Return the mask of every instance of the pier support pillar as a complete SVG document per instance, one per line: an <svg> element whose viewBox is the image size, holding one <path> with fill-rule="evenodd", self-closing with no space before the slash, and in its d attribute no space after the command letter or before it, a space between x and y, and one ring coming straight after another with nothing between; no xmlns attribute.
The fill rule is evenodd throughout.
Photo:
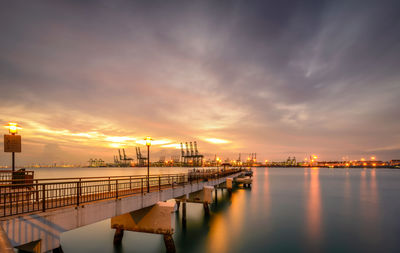
<svg viewBox="0 0 400 253"><path fill-rule="evenodd" d="M116 228L114 236L113 244L116 245L120 245L122 242L123 237L124 233L124 229L118 228Z"/></svg>
<svg viewBox="0 0 400 253"><path fill-rule="evenodd" d="M230 191L231 193L233 186L233 178L227 178L226 181L226 187L229 193Z"/></svg>
<svg viewBox="0 0 400 253"><path fill-rule="evenodd" d="M209 204L207 203L203 203L203 205L204 211L206 215L209 215L210 211L209 208Z"/></svg>
<svg viewBox="0 0 400 253"><path fill-rule="evenodd" d="M177 204L176 211L179 212L180 205L180 201L176 200L176 206Z"/></svg>
<svg viewBox="0 0 400 253"><path fill-rule="evenodd" d="M167 252L168 253L175 253L176 251L176 250L173 239L171 234L164 234L163 237Z"/></svg>
<svg viewBox="0 0 400 253"><path fill-rule="evenodd" d="M212 203L213 199L212 196L212 192L214 189L214 187L210 186L204 186L202 190L196 192L190 193L188 199L187 197L187 202L198 203L204 203L204 202L208 203Z"/></svg>
<svg viewBox="0 0 400 253"><path fill-rule="evenodd" d="M166 244L167 252L175 252L175 247L173 243L172 235L174 231L175 220L175 215L173 215L175 204L174 202L158 202L157 204L152 206L111 218L111 228L116 229L114 237L114 245L120 245L123 237L124 230L129 231L141 232L157 234L162 234L164 237L164 241Z"/></svg>
<svg viewBox="0 0 400 253"><path fill-rule="evenodd" d="M186 202L183 202L182 205L182 225L185 229L186 225Z"/></svg>

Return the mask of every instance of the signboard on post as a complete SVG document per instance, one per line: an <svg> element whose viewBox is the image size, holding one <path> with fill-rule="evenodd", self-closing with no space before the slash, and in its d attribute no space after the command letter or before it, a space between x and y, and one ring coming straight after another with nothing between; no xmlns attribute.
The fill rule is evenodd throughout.
<svg viewBox="0 0 400 253"><path fill-rule="evenodd" d="M4 135L4 152L21 152L21 135Z"/></svg>

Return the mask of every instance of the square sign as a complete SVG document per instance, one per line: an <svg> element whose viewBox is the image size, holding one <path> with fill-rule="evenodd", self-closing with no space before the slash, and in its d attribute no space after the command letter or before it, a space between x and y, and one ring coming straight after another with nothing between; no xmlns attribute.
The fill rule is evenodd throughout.
<svg viewBox="0 0 400 253"><path fill-rule="evenodd" d="M21 135L4 135L4 152L21 152Z"/></svg>

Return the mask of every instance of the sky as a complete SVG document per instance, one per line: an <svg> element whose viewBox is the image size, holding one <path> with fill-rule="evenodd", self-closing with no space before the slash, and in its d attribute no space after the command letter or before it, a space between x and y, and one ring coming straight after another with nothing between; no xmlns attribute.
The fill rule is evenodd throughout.
<svg viewBox="0 0 400 253"><path fill-rule="evenodd" d="M144 148L142 140L147 136L153 137L152 157L179 155L179 142L198 141L199 151L209 157L219 156L233 159L255 151L259 160L284 160L289 156L296 156L298 160L315 153L323 160L357 159L374 155L381 160L400 158L400 1L353 1L349 0L319 1L75 1L18 1L2 1L0 11L0 125L15 122L20 124L23 143L22 153L17 155L19 164L42 163L80 163L96 157L110 162L119 148L125 148L130 156L134 156L134 145ZM0 152L0 165L8 164L10 155Z"/></svg>

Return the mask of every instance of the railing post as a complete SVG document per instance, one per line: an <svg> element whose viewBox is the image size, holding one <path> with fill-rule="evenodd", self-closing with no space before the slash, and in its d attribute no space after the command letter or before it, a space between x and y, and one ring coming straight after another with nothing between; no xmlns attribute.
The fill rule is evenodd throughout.
<svg viewBox="0 0 400 253"><path fill-rule="evenodd" d="M115 182L116 180L116 199L118 199L118 181L116 178Z"/></svg>
<svg viewBox="0 0 400 253"><path fill-rule="evenodd" d="M143 178L141 178L141 192L143 195Z"/></svg>
<svg viewBox="0 0 400 253"><path fill-rule="evenodd" d="M110 177L108 177L108 191L111 192L111 185L110 181L111 181Z"/></svg>
<svg viewBox="0 0 400 253"><path fill-rule="evenodd" d="M79 196L82 196L82 189L81 182L81 178L79 178Z"/></svg>
<svg viewBox="0 0 400 253"><path fill-rule="evenodd" d="M81 184L80 180L78 183L77 181L76 193L77 191L77 206L79 206L80 202L80 182Z"/></svg>
<svg viewBox="0 0 400 253"><path fill-rule="evenodd" d="M36 200L38 204L39 202L39 190L38 186L39 188L38 184L38 180L36 180L36 185L35 183L36 192L35 190L36 194Z"/></svg>
<svg viewBox="0 0 400 253"><path fill-rule="evenodd" d="M161 191L161 177L159 175L159 191Z"/></svg>
<svg viewBox="0 0 400 253"><path fill-rule="evenodd" d="M43 184L42 187L42 210L44 213L46 209L45 196L45 184Z"/></svg>
<svg viewBox="0 0 400 253"><path fill-rule="evenodd" d="M129 183L130 181L130 191L132 188L132 177L130 175L129 181L130 179Z"/></svg>

